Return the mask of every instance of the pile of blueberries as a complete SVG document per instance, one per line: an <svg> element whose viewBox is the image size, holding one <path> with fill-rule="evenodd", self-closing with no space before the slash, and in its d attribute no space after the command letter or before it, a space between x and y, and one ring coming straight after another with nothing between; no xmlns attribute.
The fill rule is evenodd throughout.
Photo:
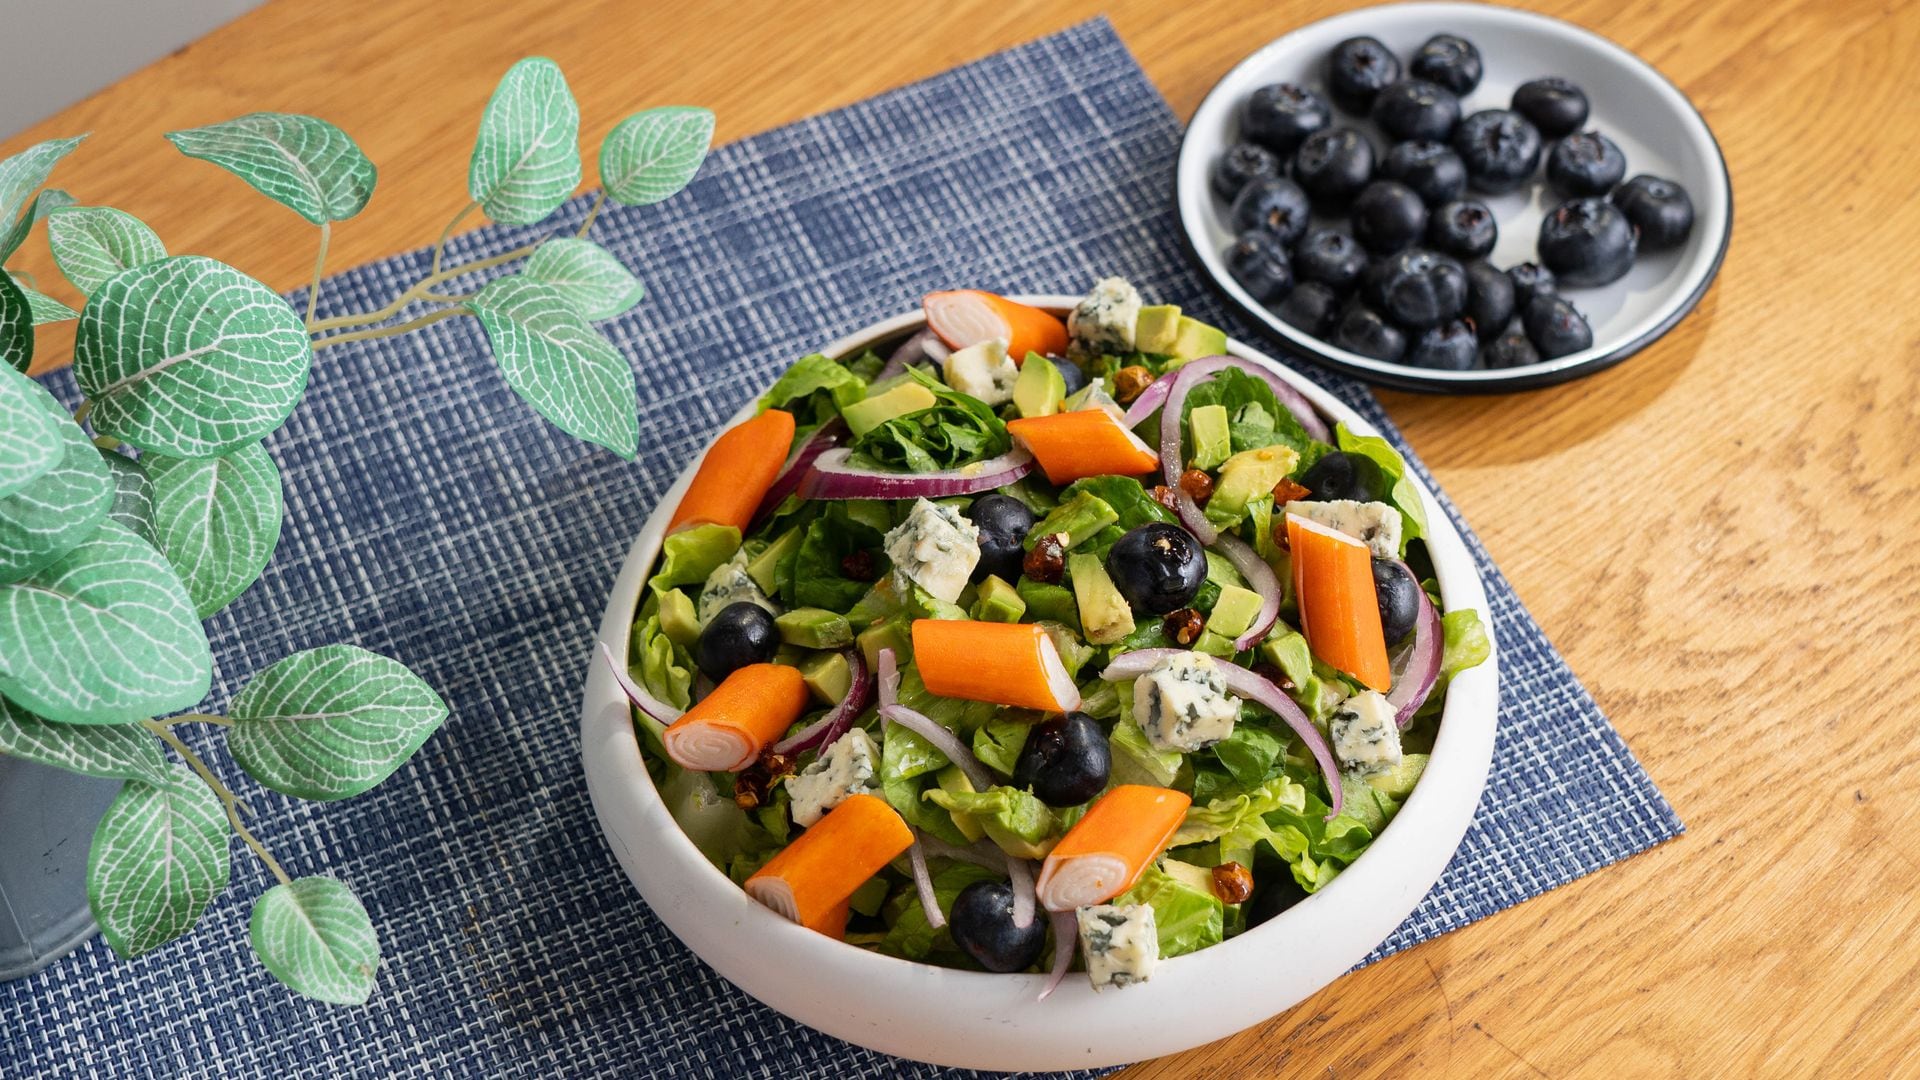
<svg viewBox="0 0 1920 1080"><path fill-rule="evenodd" d="M1210 185L1227 203L1236 240L1225 256L1235 281L1284 320L1314 337L1367 357L1435 369L1512 368L1578 352L1592 346L1591 328L1558 288L1604 286L1626 275L1639 251L1679 248L1694 221L1690 197L1677 183L1642 174L1624 182L1628 163L1617 145L1597 131L1581 131L1590 111L1584 92L1563 78L1540 78L1520 86L1507 109L1487 109L1462 117L1461 99L1478 87L1483 72L1480 52L1467 39L1443 32L1416 51L1403 78L1400 60L1377 39L1359 36L1339 43L1327 60L1326 83L1334 107L1368 117L1395 142L1382 158L1364 133L1336 124L1328 101L1310 88L1285 82L1259 88L1242 105L1240 138L1215 165ZM1494 213L1467 191L1502 195L1531 183L1544 155L1547 185L1564 200L1541 222L1537 259L1500 271L1485 261L1498 237ZM1348 218L1350 231L1313 224L1314 212Z"/></svg>

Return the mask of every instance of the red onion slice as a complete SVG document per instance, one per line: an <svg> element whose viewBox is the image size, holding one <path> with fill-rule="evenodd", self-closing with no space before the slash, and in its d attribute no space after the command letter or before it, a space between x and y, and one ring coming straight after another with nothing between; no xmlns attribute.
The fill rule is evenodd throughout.
<svg viewBox="0 0 1920 1080"><path fill-rule="evenodd" d="M939 907L919 832L914 830L915 842L909 846L909 857L915 888L926 918L931 928L937 930L946 925L946 920Z"/></svg>
<svg viewBox="0 0 1920 1080"><path fill-rule="evenodd" d="M906 339L891 355L872 381L877 383L902 373L910 365L924 362L943 363L952 350L930 329L924 329Z"/></svg>
<svg viewBox="0 0 1920 1080"><path fill-rule="evenodd" d="M794 735L776 744L773 749L777 754L791 755L831 744L850 728L854 720L866 706L871 688L860 649L850 648L843 651L848 663L851 677L848 691L839 702L823 717Z"/></svg>
<svg viewBox="0 0 1920 1080"><path fill-rule="evenodd" d="M881 648L878 653L878 675L877 679L878 703L882 709L897 703L897 695L900 679L895 652L890 648Z"/></svg>
<svg viewBox="0 0 1920 1080"><path fill-rule="evenodd" d="M668 705L654 697L635 681L606 644L602 641L599 645L600 654L614 676L618 685L632 704L652 719L663 725L670 725L683 715L683 711Z"/></svg>
<svg viewBox="0 0 1920 1080"><path fill-rule="evenodd" d="M1224 555L1247 580L1252 588L1261 597L1261 606L1248 629L1233 642L1236 653L1251 648L1263 639L1278 617L1281 601L1281 585L1273 570L1250 545L1230 534L1222 533L1216 539L1214 547Z"/></svg>
<svg viewBox="0 0 1920 1080"><path fill-rule="evenodd" d="M880 714L886 720L909 730L927 741L961 768L976 791L986 791L996 784L993 776L958 736L927 716L903 705L893 704L880 708Z"/></svg>
<svg viewBox="0 0 1920 1080"><path fill-rule="evenodd" d="M942 857L970 863L996 872L1007 873L1009 860L1004 852L990 841L982 840L966 847L958 847L929 834L921 834L920 841L928 857Z"/></svg>
<svg viewBox="0 0 1920 1080"><path fill-rule="evenodd" d="M1047 980L1036 1001L1045 1001L1063 981L1071 966L1078 939L1078 922L1076 912L1070 910L1052 914L1050 919L1055 941L1053 963Z"/></svg>
<svg viewBox="0 0 1920 1080"><path fill-rule="evenodd" d="M1123 421L1130 430L1151 416L1160 407L1167 397L1173 380L1171 376L1163 376L1152 383L1131 403L1124 415Z"/></svg>
<svg viewBox="0 0 1920 1080"><path fill-rule="evenodd" d="M998 457L947 471L924 473L905 473L861 468L847 463L852 450L844 448L829 449L819 455L799 490L804 499L886 499L939 498L991 490L1010 484L1028 474L1035 464L1030 452L1018 447Z"/></svg>
<svg viewBox="0 0 1920 1080"><path fill-rule="evenodd" d="M1013 894L1013 920L1016 927L1023 929L1031 925L1034 917L1036 899L1034 878L1031 864L1027 860L1019 858L1008 858L1007 867Z"/></svg>
<svg viewBox="0 0 1920 1080"><path fill-rule="evenodd" d="M813 463L824 452L841 444L850 432L842 419L835 417L820 427L800 445L775 479L755 512L749 532L753 531L777 510L787 497L796 491L810 474Z"/></svg>
<svg viewBox="0 0 1920 1080"><path fill-rule="evenodd" d="M1228 689L1239 696L1256 702L1280 716L1309 749L1320 769L1329 791L1330 811L1325 820L1332 820L1343 808L1343 789L1338 766L1325 739L1302 709L1279 687L1261 675L1231 662L1216 659ZM1163 648L1137 650L1119 655L1101 673L1102 679L1115 682L1144 675L1161 661L1189 650Z"/></svg>
<svg viewBox="0 0 1920 1080"><path fill-rule="evenodd" d="M1405 728L1431 692L1437 681L1442 659L1444 642L1442 621L1439 612L1409 567L1403 562L1396 561L1396 565L1415 582L1419 608L1412 641L1395 656L1391 673L1391 690L1387 696L1389 704L1395 707L1397 726Z"/></svg>

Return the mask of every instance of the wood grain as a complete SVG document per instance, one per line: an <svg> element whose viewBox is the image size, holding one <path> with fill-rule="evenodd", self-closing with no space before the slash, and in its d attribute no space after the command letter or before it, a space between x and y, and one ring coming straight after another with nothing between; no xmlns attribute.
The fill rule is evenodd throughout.
<svg viewBox="0 0 1920 1080"><path fill-rule="evenodd" d="M1920 302L1920 95L1911 60L1920 50L1920 6L1849 0L1568 0L1541 5L1639 51L1694 97L1722 142L1734 175L1738 221L1724 272L1698 313L1640 358L1580 383L1522 395L1465 400L1386 394L1387 405L1689 825L1686 837L1348 977L1260 1028L1180 1056L1135 1067L1132 1078L1276 1076L1835 1076L1920 1074L1920 769L1908 690L1920 675ZM318 113L346 127L382 168L369 210L335 234L336 268L428 242L462 201L469 140L492 81L514 58L537 51L560 61L582 103L588 147L631 108L675 101L713 106L723 141L838 106L1105 11L1181 115L1251 46L1344 5L1320 1L1191 0L1173 14L1157 0L915 5L788 0L681 6L588 0L548 8L439 0L275 2L2 145L7 154L37 139L92 129L95 137L58 175L82 201L113 202L149 221L174 249L227 258L285 289L311 272L312 230L211 168L176 156L160 133L264 108ZM27 264L43 283L59 282L37 242Z"/></svg>

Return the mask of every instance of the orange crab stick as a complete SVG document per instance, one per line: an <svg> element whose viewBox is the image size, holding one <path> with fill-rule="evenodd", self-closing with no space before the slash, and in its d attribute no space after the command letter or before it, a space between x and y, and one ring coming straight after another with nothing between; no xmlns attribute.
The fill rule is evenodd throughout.
<svg viewBox="0 0 1920 1080"><path fill-rule="evenodd" d="M808 828L744 883L744 890L756 900L794 922L837 937L843 930L850 898L857 889L913 843L913 835L903 819L884 800L869 794L855 794L845 799L817 823Z"/></svg>
<svg viewBox="0 0 1920 1080"><path fill-rule="evenodd" d="M795 421L790 413L771 409L722 433L707 452L691 484L672 517L668 533L686 526L704 523L730 525L745 531L758 507L787 460L795 431Z"/></svg>
<svg viewBox="0 0 1920 1080"><path fill-rule="evenodd" d="M1173 789L1139 785L1120 785L1100 797L1054 847L1045 860L1035 888L1039 902L1050 911L1068 911L1109 900L1131 888L1144 869L1163 852L1184 819L1192 799Z"/></svg>
<svg viewBox="0 0 1920 1080"><path fill-rule="evenodd" d="M736 669L710 693L665 730L661 740L668 755L680 766L695 771L738 771L754 763L766 747L780 737L796 721L807 706L810 697L799 669L761 662Z"/></svg>
<svg viewBox="0 0 1920 1080"><path fill-rule="evenodd" d="M850 898L823 913L818 920L806 924L808 928L838 940L844 940L846 925L851 913Z"/></svg>
<svg viewBox="0 0 1920 1080"><path fill-rule="evenodd" d="M1082 698L1048 633L1038 624L1015 624L979 621L921 619L912 624L914 659L926 689L934 695L1051 712L1066 712L1079 708Z"/></svg>
<svg viewBox="0 0 1920 1080"><path fill-rule="evenodd" d="M1159 455L1105 409L1094 408L1012 420L1007 425L1009 433L1032 453L1052 484L1063 485L1087 477L1106 475L1138 476L1158 469Z"/></svg>
<svg viewBox="0 0 1920 1080"><path fill-rule="evenodd" d="M923 300L923 309L929 327L950 347L956 350L996 339L1007 341L1009 354L1019 364L1029 352L1064 355L1068 346L1068 330L1060 319L1042 310L987 292L975 290L954 290L928 294Z"/></svg>
<svg viewBox="0 0 1920 1080"><path fill-rule="evenodd" d="M1366 543L1313 521L1291 514L1285 517L1294 586L1302 627L1314 655L1373 689L1384 692L1390 688L1391 672L1371 569L1371 553Z"/></svg>

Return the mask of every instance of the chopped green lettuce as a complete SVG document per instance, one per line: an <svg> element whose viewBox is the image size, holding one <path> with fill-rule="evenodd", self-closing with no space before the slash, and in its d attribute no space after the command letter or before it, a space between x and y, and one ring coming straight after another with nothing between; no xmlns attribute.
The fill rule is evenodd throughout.
<svg viewBox="0 0 1920 1080"><path fill-rule="evenodd" d="M1491 643L1477 610L1470 607L1446 613L1442 618L1443 647L1440 676L1448 681L1461 672L1485 662L1491 652Z"/></svg>
<svg viewBox="0 0 1920 1080"><path fill-rule="evenodd" d="M1105 475L1076 480L1061 492L1061 502L1069 501L1084 492L1096 497L1112 508L1118 515L1116 526L1123 532L1151 522L1173 523L1177 520L1172 513L1153 499L1139 480L1129 477Z"/></svg>
<svg viewBox="0 0 1920 1080"><path fill-rule="evenodd" d="M1159 751L1153 747L1138 724L1127 714L1130 710L1123 704L1121 718L1116 721L1109 735L1112 781L1117 784L1141 784L1164 787L1173 785L1183 762L1183 755L1177 751Z"/></svg>
<svg viewBox="0 0 1920 1080"><path fill-rule="evenodd" d="M1011 776L1018 757L1027 741L1034 715L1020 710L1005 710L976 729L972 738L972 749L976 757L989 768L1003 775Z"/></svg>
<svg viewBox="0 0 1920 1080"><path fill-rule="evenodd" d="M655 698L676 708L685 709L689 706L692 681L692 661L686 650L672 641L662 630L657 601L651 598L643 608L643 618L634 625L631 636L630 672Z"/></svg>
<svg viewBox="0 0 1920 1080"><path fill-rule="evenodd" d="M897 725L887 725L883 732L880 774L882 797L911 825L951 843L963 846L969 842L948 813L921 800L922 793L934 782L934 773L950 764L946 756L918 735Z"/></svg>
<svg viewBox="0 0 1920 1080"><path fill-rule="evenodd" d="M929 924L914 888L899 890L884 908L890 924L887 934L878 946L881 953L910 960L935 962L951 966L978 969L979 965L953 941L949 926L935 931ZM930 875L937 904L944 915L949 913L959 893L975 882L1001 879L996 872L973 864L936 858L930 862Z"/></svg>
<svg viewBox="0 0 1920 1080"><path fill-rule="evenodd" d="M1388 482L1387 501L1400 510L1403 520L1403 554L1406 542L1426 536L1429 530L1424 505L1412 480L1408 477L1405 462L1391 444L1381 437L1356 435L1343 424L1335 430L1339 450L1367 457L1378 465Z"/></svg>
<svg viewBox="0 0 1920 1080"><path fill-rule="evenodd" d="M933 393L937 403L932 407L890 419L855 439L851 445L853 463L868 467L910 472L932 472L952 469L1005 454L1012 446L1004 424L991 408L977 399L954 390L915 368L908 368L907 375Z"/></svg>
<svg viewBox="0 0 1920 1080"><path fill-rule="evenodd" d="M1056 822L1051 810L1031 793L1003 785L996 785L983 792L946 791L935 787L922 792L922 798L948 811L969 814L985 829L987 837L1009 855L1020 858L1039 858L1045 855L1044 841L1055 833Z"/></svg>
<svg viewBox="0 0 1920 1080"><path fill-rule="evenodd" d="M1273 445L1283 445L1304 454L1313 441L1292 414L1278 400L1271 387L1264 379L1235 367L1222 368L1213 378L1191 388L1184 404L1183 423L1194 408L1217 404L1227 408L1233 452L1238 452Z"/></svg>
<svg viewBox="0 0 1920 1080"><path fill-rule="evenodd" d="M681 586L703 584L713 571L732 557L741 548L741 534L736 527L708 523L693 526L667 536L663 542L660 568L649 581L649 586L657 592Z"/></svg>
<svg viewBox="0 0 1920 1080"><path fill-rule="evenodd" d="M848 578L842 561L860 550L871 556L873 571L884 574L888 564L882 549L885 533L860 520L847 502L832 502L809 524L794 558L790 576L785 580L781 598L788 607L813 607L846 613L874 588L873 581Z"/></svg>
<svg viewBox="0 0 1920 1080"><path fill-rule="evenodd" d="M1224 937L1224 904L1212 890L1209 870L1169 858L1145 868L1133 887L1112 902L1121 905L1147 904L1153 908L1161 959L1177 956L1219 943Z"/></svg>
<svg viewBox="0 0 1920 1080"><path fill-rule="evenodd" d="M802 358L786 371L760 399L759 409L779 408L793 414L796 422L796 440L803 438L818 426L839 415L841 409L864 398L867 390L866 380L845 366L820 354L811 354Z"/></svg>

